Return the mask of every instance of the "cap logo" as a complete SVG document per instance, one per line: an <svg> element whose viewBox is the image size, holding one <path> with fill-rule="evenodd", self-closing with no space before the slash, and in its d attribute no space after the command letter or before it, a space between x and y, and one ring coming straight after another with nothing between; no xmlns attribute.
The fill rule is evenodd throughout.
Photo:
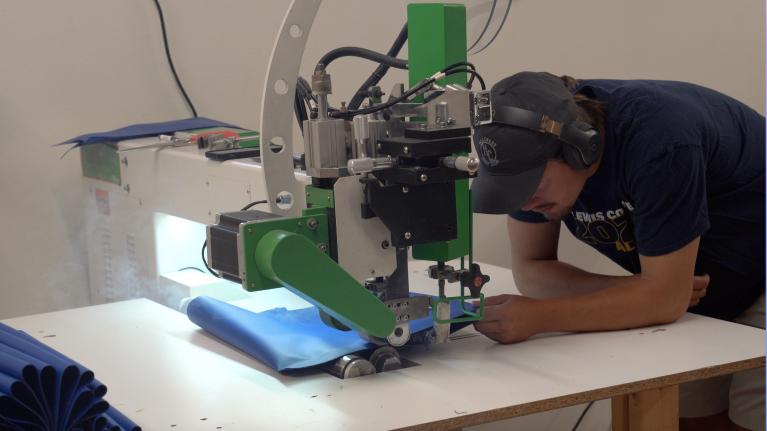
<svg viewBox="0 0 767 431"><path fill-rule="evenodd" d="M495 167L499 163L497 158L496 143L491 139L487 137L482 137L479 142L479 154L484 163L489 167Z"/></svg>

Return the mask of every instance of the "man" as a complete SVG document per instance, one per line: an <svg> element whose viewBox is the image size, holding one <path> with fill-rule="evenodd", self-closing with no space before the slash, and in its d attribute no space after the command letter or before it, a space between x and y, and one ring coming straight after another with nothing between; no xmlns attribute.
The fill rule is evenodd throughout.
<svg viewBox="0 0 767 431"><path fill-rule="evenodd" d="M509 215L508 226L512 250L512 268L517 286L524 296L504 295L488 298L484 319L474 327L499 343L513 343L542 332L614 330L673 322L689 311L764 328L765 252L765 118L738 101L712 90L683 82L561 79L546 73L521 72L497 83L490 92L495 114L492 124L476 128L474 140L481 162L479 175L471 187L475 212ZM682 429L764 429L764 369L680 387L680 412ZM558 260L557 248L561 221L575 236L635 275L609 276L590 273Z"/></svg>

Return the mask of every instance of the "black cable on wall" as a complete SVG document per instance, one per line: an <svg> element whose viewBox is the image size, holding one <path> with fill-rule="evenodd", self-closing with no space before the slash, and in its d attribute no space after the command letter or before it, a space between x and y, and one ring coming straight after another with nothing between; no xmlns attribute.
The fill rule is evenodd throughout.
<svg viewBox="0 0 767 431"><path fill-rule="evenodd" d="M159 0L154 0L155 5L157 10L161 26L163 40L166 57L172 73L178 88L182 94L186 102L192 113L193 117L198 117L196 109L180 80L174 65L169 48L163 12Z"/></svg>

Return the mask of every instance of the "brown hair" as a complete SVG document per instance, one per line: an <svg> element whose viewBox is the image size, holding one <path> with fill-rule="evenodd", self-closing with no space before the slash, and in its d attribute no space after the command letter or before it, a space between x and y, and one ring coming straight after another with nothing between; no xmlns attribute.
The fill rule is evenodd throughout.
<svg viewBox="0 0 767 431"><path fill-rule="evenodd" d="M579 120L584 121L592 125L599 131L604 129L606 121L606 104L583 94L577 93L573 95L576 105L580 108L578 118ZM562 75L560 78L566 88L572 92L579 83L576 79L567 75Z"/></svg>

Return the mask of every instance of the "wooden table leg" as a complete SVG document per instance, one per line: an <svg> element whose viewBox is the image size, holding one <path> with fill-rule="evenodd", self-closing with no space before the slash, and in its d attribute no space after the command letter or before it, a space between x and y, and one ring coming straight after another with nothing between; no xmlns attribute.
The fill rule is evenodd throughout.
<svg viewBox="0 0 767 431"><path fill-rule="evenodd" d="M613 431L678 431L679 412L678 407L678 385L647 390L612 398L612 419Z"/></svg>

